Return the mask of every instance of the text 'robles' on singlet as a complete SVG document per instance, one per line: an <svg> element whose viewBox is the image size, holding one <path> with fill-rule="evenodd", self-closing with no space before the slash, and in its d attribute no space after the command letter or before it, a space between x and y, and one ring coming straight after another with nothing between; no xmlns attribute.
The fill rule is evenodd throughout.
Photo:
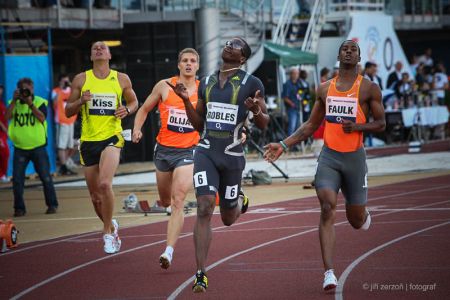
<svg viewBox="0 0 450 300"><path fill-rule="evenodd" d="M325 103L326 109L326 123L324 135L324 142L327 147L339 152L353 152L363 146L363 135L362 131L355 131L351 133L344 133L341 122L345 119L360 124L366 122L366 118L361 108L359 101L359 92L363 77L359 74L352 86L348 91L338 91L336 87L336 83L338 76L332 79L329 86Z"/></svg>
<svg viewBox="0 0 450 300"><path fill-rule="evenodd" d="M84 104L81 109L82 123L81 141L101 141L118 134L122 133L121 119L114 116L114 113L121 103L122 97L122 89L119 82L118 76L118 72L111 69L109 75L104 79L96 78L92 69L85 72L86 79L81 91L80 98L84 91L90 90L91 100Z"/></svg>
<svg viewBox="0 0 450 300"><path fill-rule="evenodd" d="M192 126L187 116L183 100L170 88L167 98L160 101L158 105L159 113L160 111L161 127L156 139L159 144L169 147L182 148L189 148L196 145L199 140L199 134ZM199 81L196 79L196 91L189 98L189 99L195 109L196 108L198 97L198 89ZM177 76L170 79L171 84L176 85L178 78Z"/></svg>
<svg viewBox="0 0 450 300"><path fill-rule="evenodd" d="M243 156L242 146L240 141L242 128L248 114L248 109L243 102L249 97L254 97L257 90L260 90L262 96L264 96L264 87L261 81L254 76L242 70L238 70L234 75L230 76L222 88L220 87L219 78L219 73L217 72L212 75L208 76L200 82L199 91L199 98L203 99L206 107L205 128L198 146L209 149L209 142L219 139L221 140L220 144L224 145L224 153L231 155L239 156Z"/></svg>

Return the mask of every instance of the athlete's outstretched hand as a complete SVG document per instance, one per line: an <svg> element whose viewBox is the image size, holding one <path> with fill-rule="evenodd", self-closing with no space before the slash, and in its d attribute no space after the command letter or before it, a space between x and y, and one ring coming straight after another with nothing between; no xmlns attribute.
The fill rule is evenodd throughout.
<svg viewBox="0 0 450 300"><path fill-rule="evenodd" d="M185 84L177 82L175 86L170 83L171 82L165 81L181 99L185 101L189 101L189 95L187 89L184 85Z"/></svg>
<svg viewBox="0 0 450 300"><path fill-rule="evenodd" d="M271 143L269 144L264 146L265 151L263 156L266 161L273 162L277 160L281 155L283 152L283 148L281 144L279 143Z"/></svg>
<svg viewBox="0 0 450 300"><path fill-rule="evenodd" d="M356 124L353 122L349 120L343 119L342 124L343 131L346 133L351 133L355 131L356 131Z"/></svg>
<svg viewBox="0 0 450 300"><path fill-rule="evenodd" d="M248 110L252 111L254 115L255 114L259 114L261 112L261 108L258 103L260 102L258 101L264 101L263 96L262 98L260 90L257 90L254 97L248 97L244 102L244 103Z"/></svg>
<svg viewBox="0 0 450 300"><path fill-rule="evenodd" d="M137 130L133 129L132 138L132 142L134 143L138 143L141 139L143 135L141 130Z"/></svg>

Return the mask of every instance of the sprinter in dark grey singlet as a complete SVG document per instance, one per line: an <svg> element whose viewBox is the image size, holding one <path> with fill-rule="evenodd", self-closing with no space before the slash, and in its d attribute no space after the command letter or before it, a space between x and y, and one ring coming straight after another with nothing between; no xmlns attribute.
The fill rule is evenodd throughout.
<svg viewBox="0 0 450 300"><path fill-rule="evenodd" d="M220 212L223 223L228 226L234 223L241 214L245 212L248 206L248 198L244 197L238 202L242 175L245 165L245 159L242 146L242 128L249 112L253 112L253 121L258 128L265 128L269 121L263 96L264 88L260 80L240 69L251 55L251 50L247 43L241 38L235 38L227 42L222 51L223 64L218 72L202 80L199 87L197 108L194 109L188 98L185 87L181 84L174 86L168 83L183 100L186 108L186 113L193 127L202 134L194 155L194 185L196 190L197 204L197 218L194 230L194 237L196 256L197 270L193 287L194 292L205 292L208 286L208 280L205 273L205 264L212 236L211 227L211 219L215 206L215 196L218 191L220 199Z"/></svg>
<svg viewBox="0 0 450 300"><path fill-rule="evenodd" d="M239 69L225 84L221 89L218 80L218 73L207 77L199 83L199 98L204 99L206 115L203 133L195 151L194 160L194 185L197 195L214 195L219 191L220 205L233 208L237 205L238 193L241 185L242 173L245 167L245 160L241 138L243 125L248 115L248 111L244 103L245 99L254 95L258 89L264 94L264 87L259 79Z"/></svg>

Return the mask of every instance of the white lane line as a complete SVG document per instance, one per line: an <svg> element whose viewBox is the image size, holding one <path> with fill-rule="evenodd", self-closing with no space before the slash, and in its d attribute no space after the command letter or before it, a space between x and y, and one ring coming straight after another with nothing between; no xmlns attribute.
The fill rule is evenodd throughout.
<svg viewBox="0 0 450 300"><path fill-rule="evenodd" d="M157 241L152 243L146 244L133 248L111 255L106 256L93 260L87 262L76 266L66 270L66 271L59 273L42 281L19 293L12 297L11 299L17 299L46 284L57 279L75 271L98 262L135 251L148 247L166 242L165 238L164 240ZM236 224L236 225L242 225L275 218L281 217L282 215L273 216L252 220L247 221ZM227 228L229 226L220 226L212 229L215 231L221 229ZM193 233L191 233L178 237L181 239L193 235ZM285 215L292 215L290 212Z"/></svg>
<svg viewBox="0 0 450 300"><path fill-rule="evenodd" d="M338 281L338 285L335 292L335 300L343 300L343 289L346 281L349 275L354 268L362 261L374 253L395 243L415 235L437 228L445 226L450 224L450 220L446 222L442 223L422 229L402 236L390 241L370 250L359 257L348 266L341 275Z"/></svg>
<svg viewBox="0 0 450 300"><path fill-rule="evenodd" d="M100 261L111 258L116 256L143 248L162 243L167 240L162 240L154 243L144 245L127 250L116 254L107 256L102 258L87 262L81 265L74 267L63 272L55 275L41 282L36 284L25 290L16 295L13 299L17 299L46 284L52 281L68 274L72 272ZM259 219L240 222L233 226L237 226L251 223L261 221L267 220L280 217L292 215L296 213L287 213L283 215L276 215L264 218ZM418 193L426 191L440 189L450 187L450 185L446 185L448 186L430 188L426 189L418 190L414 192L407 192L395 194L396 196L401 195L408 195L412 193ZM394 195L389 196L380 196L371 200L374 201L389 198ZM215 230L228 228L228 226L222 226L212 229ZM190 233L190 234L179 237L179 239L184 238L188 236L192 236L194 234ZM395 213L397 212L389 212L378 214L381 215ZM421 207L430 206L434 204L428 204L430 205L419 206L415 208ZM312 229L304 233L310 232L317 230L318 229ZM346 221L342 222L337 224L337 225L346 223ZM303 234L303 233L291 236L291 237ZM189 279L185 283L189 284ZM345 205L346 204L341 204L337 206ZM444 202L438 202L439 204Z"/></svg>
<svg viewBox="0 0 450 300"><path fill-rule="evenodd" d="M312 232L319 230L316 228L312 229L287 236L263 243L241 251L233 254L218 261L208 266L204 271L208 271L225 262L233 258L246 253L275 243L295 237L303 235ZM173 300L194 280L194 276L190 277L180 285L169 295L168 300ZM450 200L427 204L414 207L414 208L418 208L432 206L450 202ZM390 212L386 212L374 215L372 215L372 218L380 216L398 213L398 211L394 211ZM337 226L347 223L347 220L334 224Z"/></svg>
<svg viewBox="0 0 450 300"><path fill-rule="evenodd" d="M18 249L0 254L0 257L10 255L37 248L55 244L57 243L69 241L77 238L94 235L95 234L99 234L99 232L92 232L64 239L60 239L55 241L47 242L25 248ZM394 194L387 196L383 196L371 198L370 201L371 202L392 197L402 196L407 195L424 192L437 190L446 188L450 186L449 184L444 186L436 187L417 190L416 191L406 192ZM148 224L148 225L166 222L166 220L162 220L157 222ZM142 226L144 225L135 225L125 228L130 228ZM295 200L294 198L290 200L282 201L279 203L287 202ZM340 204L337 206L342 206L345 204ZM316 209L316 211L320 211L320 209ZM243 224L238 222L235 226L238 224ZM307 199L312 197L302 198ZM187 216L192 218L193 216ZM383 186L378 186L377 188ZM408 181L404 182L407 183Z"/></svg>

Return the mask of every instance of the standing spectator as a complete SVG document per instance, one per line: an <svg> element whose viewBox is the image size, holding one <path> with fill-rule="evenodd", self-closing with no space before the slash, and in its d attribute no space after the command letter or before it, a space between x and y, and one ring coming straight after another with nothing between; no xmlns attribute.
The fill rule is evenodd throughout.
<svg viewBox="0 0 450 300"><path fill-rule="evenodd" d="M301 70L300 73L299 79L300 87L298 94L300 98L301 103L302 119L301 121L305 123L309 116L311 110L310 105L311 95L310 90L310 86L306 79L307 79L307 73L305 70Z"/></svg>
<svg viewBox="0 0 450 300"><path fill-rule="evenodd" d="M321 69L320 74L320 82L322 83L328 81L329 79L330 70L327 68L325 67Z"/></svg>
<svg viewBox="0 0 450 300"><path fill-rule="evenodd" d="M69 118L65 114L65 107L71 92L70 83L70 78L64 74L59 76L59 85L53 89L52 94L53 105L55 113L55 119L57 134L56 144L58 151L58 156L60 164L59 175L73 175L77 173L69 168L67 164L68 161L75 151L74 146L74 124L78 115L75 115Z"/></svg>
<svg viewBox="0 0 450 300"><path fill-rule="evenodd" d="M6 119L6 107L3 101L3 95L4 89L3 85L0 85L0 182L8 182L8 178L6 176L8 164L9 154L9 148L7 142L7 131L8 123Z"/></svg>
<svg viewBox="0 0 450 300"><path fill-rule="evenodd" d="M395 65L395 70L389 74L387 81L386 88L388 89L395 90L398 83L401 79L402 77L401 73L403 66L401 61L397 61Z"/></svg>
<svg viewBox="0 0 450 300"><path fill-rule="evenodd" d="M26 167L31 160L43 184L45 199L47 207L46 215L56 213L58 203L51 175L49 171L50 168L49 157L46 150L47 140L47 121L46 121L48 101L38 96L34 95L34 82L29 78L23 78L18 81L13 97L9 102L6 115L7 120L11 120L8 133L14 146L13 169L14 215L16 217L24 216L26 212L25 204L23 198Z"/></svg>
<svg viewBox="0 0 450 300"><path fill-rule="evenodd" d="M410 80L409 75L407 72L403 72L401 81L398 84L397 93L398 97L400 100L400 108L406 108L411 106L412 105L411 101L412 99L413 87L414 83Z"/></svg>
<svg viewBox="0 0 450 300"><path fill-rule="evenodd" d="M381 78L377 75L377 64L375 63L370 62L366 62L365 67L364 73L364 77L375 83L379 86L382 91L383 89Z"/></svg>
<svg viewBox="0 0 450 300"><path fill-rule="evenodd" d="M448 88L449 86L448 82L448 78L446 74L445 68L442 63L439 63L436 67L436 71L433 77L432 86L432 92L437 100L439 105L445 105L445 92Z"/></svg>
<svg viewBox="0 0 450 300"><path fill-rule="evenodd" d="M299 127L300 123L299 113L300 107L300 99L298 93L300 89L299 75L300 73L298 67L292 67L290 70L290 79L284 83L283 88L282 96L286 105L287 110L288 122L288 135L290 135Z"/></svg>
<svg viewBox="0 0 450 300"><path fill-rule="evenodd" d="M424 63L426 67L427 66L431 67L435 64L434 63L432 56L432 50L431 48L427 48L422 56L419 57L419 63Z"/></svg>

